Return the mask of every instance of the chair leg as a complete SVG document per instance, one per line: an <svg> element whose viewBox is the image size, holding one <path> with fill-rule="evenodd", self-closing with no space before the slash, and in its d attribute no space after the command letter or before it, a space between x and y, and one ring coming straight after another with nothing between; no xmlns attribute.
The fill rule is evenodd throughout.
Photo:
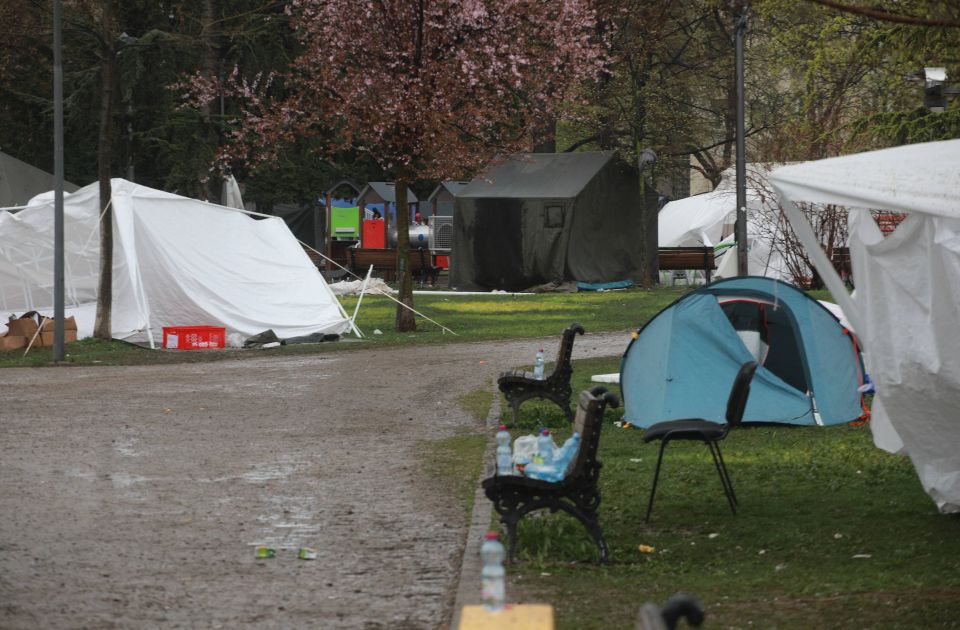
<svg viewBox="0 0 960 630"><path fill-rule="evenodd" d="M658 459L655 470L655 474L648 503L648 507L645 519L645 521L649 522L650 515L652 511L653 504L662 462L663 453L668 441L666 439L661 442L661 446L659 452Z"/></svg>
<svg viewBox="0 0 960 630"><path fill-rule="evenodd" d="M735 504L739 507L739 503L734 491L733 485L727 468L720 449L719 443L715 442L714 444L720 464L726 478L728 488Z"/></svg>
<svg viewBox="0 0 960 630"><path fill-rule="evenodd" d="M730 480L726 475L725 466L721 467L721 463L714 448L718 447L713 440L706 440L717 471L720 478L723 490L733 513L736 514L736 500L732 493L732 488L728 486Z"/></svg>

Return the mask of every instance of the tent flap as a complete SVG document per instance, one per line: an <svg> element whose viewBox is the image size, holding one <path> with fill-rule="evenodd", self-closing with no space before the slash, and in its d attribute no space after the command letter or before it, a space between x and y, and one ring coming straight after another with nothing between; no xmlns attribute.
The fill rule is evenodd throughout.
<svg viewBox="0 0 960 630"><path fill-rule="evenodd" d="M960 336L955 332L960 300L960 139L891 148L789 166L774 171L770 177L788 209L796 202L816 202L846 205L850 210L850 247L856 296L851 298L825 261L823 251L807 237L811 227L799 212L787 213L792 226L817 264L829 289L852 322L864 344L870 374L877 388L871 426L877 446L909 455L924 487L942 512L960 512ZM883 237L866 209L885 210L911 214L891 235Z"/></svg>

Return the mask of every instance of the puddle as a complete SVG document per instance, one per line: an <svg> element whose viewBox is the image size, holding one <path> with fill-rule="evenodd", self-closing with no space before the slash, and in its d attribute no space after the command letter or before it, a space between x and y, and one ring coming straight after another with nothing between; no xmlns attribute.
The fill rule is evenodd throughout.
<svg viewBox="0 0 960 630"><path fill-rule="evenodd" d="M142 455L142 452L135 449L133 447L134 442L131 440L119 439L114 441L113 446L114 450L123 456L132 457L136 457Z"/></svg>

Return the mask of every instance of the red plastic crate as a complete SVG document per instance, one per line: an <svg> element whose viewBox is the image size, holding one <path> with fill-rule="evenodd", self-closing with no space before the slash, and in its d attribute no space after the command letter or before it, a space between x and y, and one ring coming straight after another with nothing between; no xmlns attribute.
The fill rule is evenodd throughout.
<svg viewBox="0 0 960 630"><path fill-rule="evenodd" d="M386 234L385 221L382 219L364 219L362 226L362 248L382 249L386 248Z"/></svg>
<svg viewBox="0 0 960 630"><path fill-rule="evenodd" d="M177 326L163 328L163 348L189 350L225 348L225 328L213 326Z"/></svg>

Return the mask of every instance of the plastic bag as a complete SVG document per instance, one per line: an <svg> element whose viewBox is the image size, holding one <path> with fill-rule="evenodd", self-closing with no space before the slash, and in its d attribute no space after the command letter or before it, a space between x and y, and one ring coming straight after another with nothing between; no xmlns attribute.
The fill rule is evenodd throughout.
<svg viewBox="0 0 960 630"><path fill-rule="evenodd" d="M523 465L532 463L537 452L537 436L533 435L527 435L516 438L513 445L513 461L514 465Z"/></svg>

